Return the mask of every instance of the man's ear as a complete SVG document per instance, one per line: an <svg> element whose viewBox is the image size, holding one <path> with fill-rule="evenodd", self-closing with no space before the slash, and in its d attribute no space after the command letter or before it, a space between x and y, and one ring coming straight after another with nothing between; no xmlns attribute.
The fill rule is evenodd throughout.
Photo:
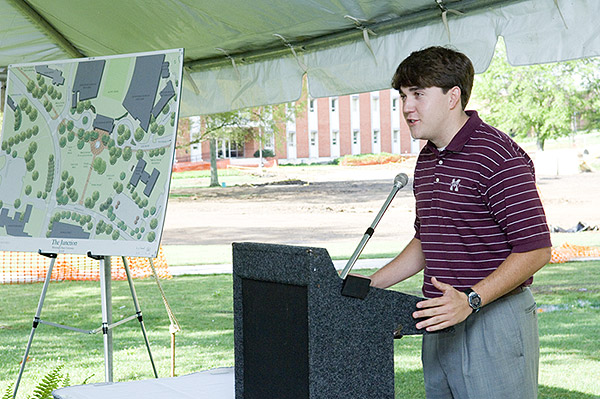
<svg viewBox="0 0 600 399"><path fill-rule="evenodd" d="M450 109L453 109L458 106L462 108L461 99L461 95L462 91L461 90L458 86L455 86L449 90L449 105Z"/></svg>

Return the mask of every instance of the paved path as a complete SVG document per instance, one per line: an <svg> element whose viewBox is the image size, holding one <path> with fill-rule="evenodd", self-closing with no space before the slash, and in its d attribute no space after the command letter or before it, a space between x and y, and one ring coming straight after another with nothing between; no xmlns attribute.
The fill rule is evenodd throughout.
<svg viewBox="0 0 600 399"><path fill-rule="evenodd" d="M215 265L206 265L184 266L175 266L169 267L169 271L173 276L190 275L200 275L223 274L232 274L232 264L217 264ZM381 267L392 259L384 259L380 258L378 259L358 259L352 269L376 269ZM337 270L341 270L347 265L347 260L334 260L333 263Z"/></svg>

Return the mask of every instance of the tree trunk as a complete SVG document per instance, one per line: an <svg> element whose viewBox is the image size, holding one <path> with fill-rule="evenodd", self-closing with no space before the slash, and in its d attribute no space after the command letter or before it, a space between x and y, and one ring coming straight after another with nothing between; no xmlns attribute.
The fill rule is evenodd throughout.
<svg viewBox="0 0 600 399"><path fill-rule="evenodd" d="M219 186L217 164L216 139L212 138L209 140L210 144L210 152L211 178L210 187Z"/></svg>
<svg viewBox="0 0 600 399"><path fill-rule="evenodd" d="M539 137L537 137L536 140L537 149L540 151L544 151L544 148L545 140Z"/></svg>
<svg viewBox="0 0 600 399"><path fill-rule="evenodd" d="M263 157L262 153L263 139L263 135L262 128L260 128L259 135L260 139L259 140L259 169L263 170L262 169L263 167Z"/></svg>

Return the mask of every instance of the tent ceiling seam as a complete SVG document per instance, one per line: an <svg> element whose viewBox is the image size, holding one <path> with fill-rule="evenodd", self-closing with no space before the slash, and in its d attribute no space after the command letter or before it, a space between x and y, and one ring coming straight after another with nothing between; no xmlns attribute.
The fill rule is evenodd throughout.
<svg viewBox="0 0 600 399"><path fill-rule="evenodd" d="M68 40L46 19L41 15L25 0L6 0L17 8L42 31L42 33L55 42L55 44L67 53L71 58L84 58L87 56L82 53Z"/></svg>
<svg viewBox="0 0 600 399"><path fill-rule="evenodd" d="M279 38L283 41L284 45L290 49L292 54L296 60L298 64L305 74L308 70L308 68L305 63L300 60L294 48L294 47L286 38L279 34L275 34L273 35Z"/></svg>
<svg viewBox="0 0 600 399"><path fill-rule="evenodd" d="M414 27L428 24L440 18L440 8L436 0L426 8L383 21L363 25L363 27L375 32L379 35L396 32L401 28ZM328 47L335 47L360 39L364 40L364 33L357 31L355 26L350 28L316 37L298 41L291 40L287 43L294 43L294 48L304 51L316 51ZM269 59L285 57L288 50L274 45L260 50L237 52L230 52L229 56L237 58L238 62L251 63ZM460 10L452 10L463 14L471 13L497 5L505 5L513 3L523 2L525 0L461 0ZM221 67L230 63L230 59L219 56L192 60L187 60L184 64L193 72Z"/></svg>
<svg viewBox="0 0 600 399"><path fill-rule="evenodd" d="M363 34L363 39L366 45L374 59L376 66L378 63L377 58L371 44L369 34L376 35L378 34L376 33L364 25L363 22L368 22L363 19L356 18L350 15L346 15L343 17L352 20L355 24L357 29L361 30Z"/></svg>

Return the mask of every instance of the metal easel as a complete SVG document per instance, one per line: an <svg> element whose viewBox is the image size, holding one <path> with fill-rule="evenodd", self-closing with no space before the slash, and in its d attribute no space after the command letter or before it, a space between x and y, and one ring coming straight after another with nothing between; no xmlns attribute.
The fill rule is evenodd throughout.
<svg viewBox="0 0 600 399"><path fill-rule="evenodd" d="M102 322L101 327L91 330L85 330L47 321L41 319L41 313L54 265L57 257L57 253L42 253L41 250L37 252L43 256L50 258L50 263L44 283L25 352L14 389L13 398L16 398L17 392L36 330L39 324L43 324L78 332L85 334L95 334L102 331L104 344L105 382L113 382L113 353L112 328L136 318L138 319L149 356L155 378L159 378L152 355L141 311L132 279L128 263L125 257L122 257L136 313L113 324L112 321L111 267L110 256L93 255L90 251L86 256L99 261L100 271L101 298Z"/></svg>

